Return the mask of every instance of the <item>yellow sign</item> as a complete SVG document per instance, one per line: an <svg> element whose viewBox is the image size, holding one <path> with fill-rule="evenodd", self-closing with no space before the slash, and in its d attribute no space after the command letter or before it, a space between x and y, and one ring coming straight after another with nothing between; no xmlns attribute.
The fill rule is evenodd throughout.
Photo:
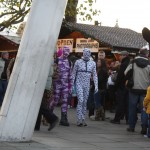
<svg viewBox="0 0 150 150"><path fill-rule="evenodd" d="M57 44L57 50L61 48L63 48L63 46L68 46L70 48L70 52L72 52L73 48L73 39L58 39Z"/></svg>

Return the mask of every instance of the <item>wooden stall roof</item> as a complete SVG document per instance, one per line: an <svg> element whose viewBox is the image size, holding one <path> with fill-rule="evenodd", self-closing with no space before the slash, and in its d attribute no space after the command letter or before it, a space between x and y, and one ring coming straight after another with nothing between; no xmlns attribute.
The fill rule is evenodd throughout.
<svg viewBox="0 0 150 150"><path fill-rule="evenodd" d="M6 51L10 53L10 58L12 58L16 56L19 46L21 39L21 37L14 33L6 31L2 31L1 33L0 31L0 55L2 51L3 52L4 52Z"/></svg>
<svg viewBox="0 0 150 150"><path fill-rule="evenodd" d="M21 39L22 38L18 36L4 35L0 35L0 39L6 40L8 42L17 46L20 44Z"/></svg>
<svg viewBox="0 0 150 150"><path fill-rule="evenodd" d="M66 35L72 32L77 31L81 32L85 37L89 38L89 37L94 39L98 41L100 44L101 45L106 45L114 50L115 49L120 49L118 48L125 49L139 49L143 47L147 42L143 39L142 34L136 32L130 29L115 27L110 27L93 25L83 24L67 22L63 22L60 33L59 37L61 38Z"/></svg>

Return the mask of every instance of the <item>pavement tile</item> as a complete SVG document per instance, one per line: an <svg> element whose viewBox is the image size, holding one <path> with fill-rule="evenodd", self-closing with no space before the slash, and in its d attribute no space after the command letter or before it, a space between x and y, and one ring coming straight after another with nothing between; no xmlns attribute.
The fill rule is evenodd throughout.
<svg viewBox="0 0 150 150"><path fill-rule="evenodd" d="M87 117L86 121L87 121L88 126L86 127L77 127L76 124L76 110L74 109L69 109L68 112L68 119L70 123L70 127L66 127L58 125L51 131L50 132L47 130L49 126L45 126L41 125L41 127L40 131L38 131L34 132L31 142L18 143L0 142L0 150L127 150L125 149L132 150L150 150L150 139L142 137L144 136L140 134L141 127L140 124L140 120L139 118L138 120L136 128L134 133L130 133L126 131L127 126L125 122L125 120L121 120L121 124L119 125L110 123L110 119L114 117L114 113L109 113L107 110L106 115L107 118L106 121L92 121ZM60 107L55 108L55 112L60 118ZM139 113L139 117L140 119L140 114Z"/></svg>

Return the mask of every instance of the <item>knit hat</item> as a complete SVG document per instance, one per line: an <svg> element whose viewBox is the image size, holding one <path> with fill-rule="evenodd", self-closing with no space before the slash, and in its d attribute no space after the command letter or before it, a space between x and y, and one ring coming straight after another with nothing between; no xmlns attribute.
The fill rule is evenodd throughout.
<svg viewBox="0 0 150 150"><path fill-rule="evenodd" d="M67 58L70 52L70 48L68 46L64 46L63 49L63 58Z"/></svg>
<svg viewBox="0 0 150 150"><path fill-rule="evenodd" d="M62 48L59 48L57 52L57 57L63 56L62 55L63 51Z"/></svg>

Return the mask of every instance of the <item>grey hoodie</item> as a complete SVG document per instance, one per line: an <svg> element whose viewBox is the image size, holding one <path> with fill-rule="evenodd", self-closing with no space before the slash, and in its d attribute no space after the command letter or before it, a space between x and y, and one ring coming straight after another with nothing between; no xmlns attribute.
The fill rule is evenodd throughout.
<svg viewBox="0 0 150 150"><path fill-rule="evenodd" d="M133 65L134 63L133 69L134 67L133 71L134 69L133 73L134 85L132 89L130 90L133 92L140 93L144 93L142 94L146 93L146 91L148 87L150 84L150 61L148 60L149 59L141 56L136 56L138 57L135 57L134 61ZM125 75L127 74L130 69L132 69L132 62L127 68L125 71Z"/></svg>

